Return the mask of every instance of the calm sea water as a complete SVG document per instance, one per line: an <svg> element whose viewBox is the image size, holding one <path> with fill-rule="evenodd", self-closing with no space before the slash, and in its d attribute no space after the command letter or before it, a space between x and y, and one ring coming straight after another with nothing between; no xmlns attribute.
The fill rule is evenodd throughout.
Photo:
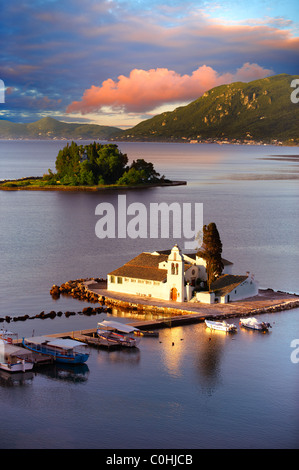
<svg viewBox="0 0 299 470"><path fill-rule="evenodd" d="M299 308L291 311L264 316L274 327L266 336L256 332L240 331L234 336L208 332L203 324L166 329L160 332L160 338L143 338L138 350L108 352L91 348L87 367L75 369L55 367L40 368L36 373L14 378L0 374L1 425L0 448L98 448L107 449L186 448L294 448L299 446L298 364L291 362L291 341L299 336ZM159 172L169 178L188 181L187 186L116 192L85 193L35 192L24 191L0 192L0 236L1 258L0 293L0 316L34 315L42 311L81 311L87 304L65 297L55 302L48 293L52 284L83 277L102 277L142 251L171 248L174 243L183 244L183 239L98 239L95 233L95 207L101 202L111 202L117 207L117 194L126 194L127 202L143 202L147 207L150 202L203 202L205 223L216 222L224 247L223 256L234 262L234 272L241 274L251 270L262 287L299 293L298 271L299 255L298 205L299 199L299 148L252 146L121 143L120 148L131 159L141 158L152 161ZM1 141L0 146L0 179L38 176L54 168L56 155L66 142ZM95 327L97 321L105 316L87 317L79 315L51 320L31 320L6 324L21 336L27 336ZM120 312L114 311L121 321L128 321Z"/></svg>

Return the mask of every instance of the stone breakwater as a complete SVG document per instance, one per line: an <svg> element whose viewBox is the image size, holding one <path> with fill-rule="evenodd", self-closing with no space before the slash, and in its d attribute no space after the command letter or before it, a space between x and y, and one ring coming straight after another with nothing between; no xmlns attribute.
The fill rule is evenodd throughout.
<svg viewBox="0 0 299 470"><path fill-rule="evenodd" d="M279 291L276 292L271 289L261 290L258 296L242 301L225 304L211 304L193 303L189 302L184 304L159 301L156 299L141 299L131 296L112 293L106 290L107 285L106 280L101 278L91 278L89 279L80 279L67 281L59 286L54 284L50 289L50 293L54 299L58 299L62 295L70 296L78 300L96 304L94 307L88 306L77 312L73 311L57 312L53 310L47 313L43 311L35 315L10 316L0 317L0 322L23 321L33 319L52 319L63 316L68 317L79 314L88 316L98 314L103 312L111 313L113 308L121 310L125 312L143 315L148 313L156 317L173 317L194 314L199 314L199 321L203 321L206 319L221 319L237 317L255 316L261 314L279 312L296 308L299 308L299 295L295 294L291 294Z"/></svg>
<svg viewBox="0 0 299 470"><path fill-rule="evenodd" d="M79 314L90 316L91 315L95 315L100 313L109 311L106 306L104 306L98 295L87 291L83 283L85 279L77 279L79 280L69 281L61 285L62 286L53 285L50 291L50 293L54 299L58 299L62 295L68 295L78 299L79 300L84 300L90 303L102 304L93 308L89 306L82 309L83 310L78 312L72 311L68 311L64 312L60 311L57 312L53 310L47 313L43 311L35 315L29 315L27 314L13 317L8 315L4 317L0 317L0 322L7 322L7 323L20 321L24 321L32 319L53 319L56 317L60 317L63 315L67 317L73 316ZM101 281L99 278L97 281Z"/></svg>
<svg viewBox="0 0 299 470"><path fill-rule="evenodd" d="M66 295L71 296L76 299L81 300L87 301L91 303L95 303L102 302L103 304L103 299L96 293L91 291L86 287L85 283L86 279L79 279L77 280L71 280L64 283L59 286L54 284L50 290L50 293L54 299L58 299L62 295ZM91 280L98 284L106 280L98 278L94 279Z"/></svg>

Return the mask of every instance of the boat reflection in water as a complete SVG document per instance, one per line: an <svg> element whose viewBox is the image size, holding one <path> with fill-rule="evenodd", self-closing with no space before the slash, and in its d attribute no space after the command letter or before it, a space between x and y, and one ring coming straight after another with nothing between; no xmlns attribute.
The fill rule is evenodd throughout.
<svg viewBox="0 0 299 470"><path fill-rule="evenodd" d="M32 382L34 378L34 374L32 371L22 372L16 372L12 374L9 372L2 370L0 370L0 387L4 387L25 386Z"/></svg>
<svg viewBox="0 0 299 470"><path fill-rule="evenodd" d="M84 383L88 380L89 372L90 372L87 364L71 364L55 363L52 365L48 365L38 368L38 374L45 376L51 379L64 381L76 384Z"/></svg>

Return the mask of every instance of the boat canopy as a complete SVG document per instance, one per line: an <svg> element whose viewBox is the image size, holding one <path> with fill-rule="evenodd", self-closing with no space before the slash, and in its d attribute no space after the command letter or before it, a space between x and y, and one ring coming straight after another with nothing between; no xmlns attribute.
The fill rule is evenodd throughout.
<svg viewBox="0 0 299 470"><path fill-rule="evenodd" d="M32 336L34 337L27 338L24 340L32 344L38 345L45 344L49 343L49 342L53 341L53 337L41 336Z"/></svg>
<svg viewBox="0 0 299 470"><path fill-rule="evenodd" d="M139 331L139 329L132 326L115 321L109 321L105 320L97 324L100 329L112 329L127 333L130 333L134 331Z"/></svg>
<svg viewBox="0 0 299 470"><path fill-rule="evenodd" d="M44 336L39 336L35 337L27 338L24 340L32 344L39 345L45 345L54 347L58 347L62 348L69 349L80 346L86 346L86 344L85 343L70 339L57 338Z"/></svg>
<svg viewBox="0 0 299 470"><path fill-rule="evenodd" d="M54 339L49 336L33 336L30 338L25 338L25 341L32 344L47 344Z"/></svg>
<svg viewBox="0 0 299 470"><path fill-rule="evenodd" d="M78 340L67 339L57 338L47 343L48 346L64 348L65 349L72 349L79 346L86 346L86 344L82 342L76 341Z"/></svg>
<svg viewBox="0 0 299 470"><path fill-rule="evenodd" d="M6 344L3 345L5 346L0 348L0 357L11 357L26 358L31 357L31 353L30 353L25 349L21 347L15 346L11 344Z"/></svg>

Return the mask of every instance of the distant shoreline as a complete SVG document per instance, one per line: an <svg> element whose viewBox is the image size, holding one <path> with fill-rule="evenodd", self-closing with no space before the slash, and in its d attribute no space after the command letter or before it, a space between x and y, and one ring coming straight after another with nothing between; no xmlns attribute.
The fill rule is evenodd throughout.
<svg viewBox="0 0 299 470"><path fill-rule="evenodd" d="M257 140L227 139L225 138L222 140L218 138L195 139L187 138L188 139L180 138L173 139L167 138L163 138L155 140L148 138L137 138L133 139L127 138L102 138L96 137L92 138L88 137L84 137L56 138L43 136L39 138L34 137L30 138L22 137L11 138L0 136L0 141L13 142L69 142L73 141L78 142L83 142L92 140L101 143L113 143L117 144L126 143L155 143L162 144L164 143L197 145L204 144L232 145L247 146L266 146L289 147L298 147L299 144L295 142L285 141L278 141L274 139L270 140Z"/></svg>
<svg viewBox="0 0 299 470"><path fill-rule="evenodd" d="M79 192L96 192L106 190L148 189L155 187L164 187L174 186L187 185L187 181L164 181L153 183L148 184L130 185L118 185L88 186L77 186L55 185L50 185L40 186L36 185L24 184L26 181L33 180L39 180L41 177L31 177L27 178L23 178L14 180L5 180L0 182L0 190L7 191L17 191L21 190L30 191L61 191L68 192L72 191ZM6 186L5 184L12 184Z"/></svg>

